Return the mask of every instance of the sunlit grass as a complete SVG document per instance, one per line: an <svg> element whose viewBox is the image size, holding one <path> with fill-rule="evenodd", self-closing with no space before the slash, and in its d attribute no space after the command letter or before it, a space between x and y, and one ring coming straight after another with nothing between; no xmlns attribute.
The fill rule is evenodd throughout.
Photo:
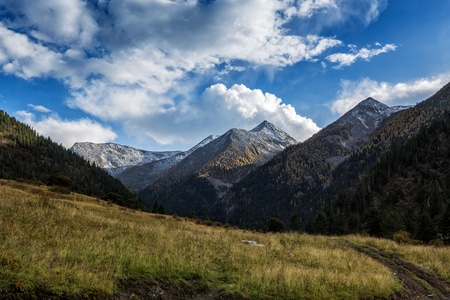
<svg viewBox="0 0 450 300"><path fill-rule="evenodd" d="M154 215L121 208L96 199L74 194L68 195L51 194L47 188L16 184L0 181L0 292L43 290L62 295L95 295L99 297L112 295L118 292L118 282L126 280L143 280L153 282L167 282L192 286L196 288L216 290L223 294L232 294L251 299L352 299L388 297L401 287L389 270L362 254L341 245L331 238L296 234L266 234L229 228L201 226L179 217ZM241 241L253 240L265 246L257 248Z"/></svg>
<svg viewBox="0 0 450 300"><path fill-rule="evenodd" d="M416 245L400 244L390 240L370 237L354 236L347 236L346 239L354 242L371 246L383 250L387 252L394 253L402 258L438 275L444 279L450 282L450 247L438 247L430 245Z"/></svg>

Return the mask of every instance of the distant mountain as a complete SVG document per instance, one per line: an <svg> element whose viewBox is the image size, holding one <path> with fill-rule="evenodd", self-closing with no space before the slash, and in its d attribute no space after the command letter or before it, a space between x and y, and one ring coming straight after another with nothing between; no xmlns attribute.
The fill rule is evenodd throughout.
<svg viewBox="0 0 450 300"><path fill-rule="evenodd" d="M415 238L425 241L435 238L440 234L450 240L450 228L445 229L450 213L450 180L449 156L450 100L450 82L431 97L415 106L396 115L375 132L363 147L353 153L351 157L334 170L331 181L327 188L311 197L309 201L322 203L321 223L326 216L326 226L322 226L322 233L344 233L364 231L374 235L392 237L394 232L401 230L407 231ZM312 230L317 220L312 220Z"/></svg>
<svg viewBox="0 0 450 300"><path fill-rule="evenodd" d="M421 130L415 135L403 142L397 143L387 151L383 152L373 160L370 153L380 149L374 148L368 149L361 153L356 154L333 173L335 177L341 175L320 198L325 203L320 216L322 225L320 231L315 228L316 219L311 222L311 230L324 234L345 234L364 231L372 235L392 238L395 233L401 231L407 231L413 238L426 242L439 238L450 241L450 111L433 121L429 126L422 126ZM359 163L363 157L367 159L366 167L362 172ZM360 169L359 173L345 172L350 169Z"/></svg>
<svg viewBox="0 0 450 300"><path fill-rule="evenodd" d="M160 159L156 159L149 162L135 165L134 166L130 165L121 171L116 173L114 176L135 192L139 192L148 186L152 184L167 171L193 152L199 148L207 144L216 138L216 136L211 135L187 151L179 151L173 155ZM169 151L164 153L170 153Z"/></svg>
<svg viewBox="0 0 450 300"><path fill-rule="evenodd" d="M136 192L140 191L155 181L166 171L197 149L212 141L216 136L211 135L187 151L148 151L113 143L103 143L77 142L69 149L73 152L81 156L90 162L100 167L119 180L126 186Z"/></svg>
<svg viewBox="0 0 450 300"><path fill-rule="evenodd" d="M288 148L276 156L264 165L257 169L233 187L223 199L221 208L226 216L224 221L253 228L260 227L267 218L278 217L287 223L291 215L297 212L305 222L322 203L306 203L307 199L306 195L310 195L325 188L331 182L333 170L354 152L366 143L372 134L390 118L403 109L398 107L392 108L371 98L367 98L336 121L326 127L304 142Z"/></svg>
<svg viewBox="0 0 450 300"><path fill-rule="evenodd" d="M217 213L216 208L217 202L230 188L258 166L262 165L283 149L296 143L296 140L269 122L265 121L250 131L242 129L231 129L221 136L195 151L177 164L153 184L140 193L141 197L148 203L159 201L163 205L167 212L185 215L192 213L202 217L215 217Z"/></svg>
<svg viewBox="0 0 450 300"><path fill-rule="evenodd" d="M16 180L28 180L40 184L53 185L61 191L69 192L73 191L110 200L118 204L134 208L143 208L143 204L139 201L138 197L117 180L100 168L91 164L79 156L46 138L39 135L33 129L11 117L4 112L0 110L0 178Z"/></svg>
<svg viewBox="0 0 450 300"><path fill-rule="evenodd" d="M154 161L165 159L181 153L181 151L176 151L158 152L142 150L131 147L113 143L102 143L100 144L88 142L77 142L69 149L73 152L79 155L92 163L94 163L112 175L116 175L133 166L140 165Z"/></svg>
<svg viewBox="0 0 450 300"><path fill-rule="evenodd" d="M342 154L334 157L330 157L326 160L336 165L345 160L346 156L352 151L358 148L366 142L374 131L378 128L381 123L393 114L409 107L401 106L390 107L372 98L367 98L359 103L359 104L349 111L336 121L325 128L313 139L319 140L323 139L342 148Z"/></svg>

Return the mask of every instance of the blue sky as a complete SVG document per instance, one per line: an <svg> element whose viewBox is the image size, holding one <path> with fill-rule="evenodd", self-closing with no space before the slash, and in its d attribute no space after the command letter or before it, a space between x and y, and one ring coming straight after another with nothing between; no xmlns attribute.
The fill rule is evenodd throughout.
<svg viewBox="0 0 450 300"><path fill-rule="evenodd" d="M264 120L270 121L301 142L369 96L390 105L412 105L429 97L450 80L450 0L280 0L69 0L0 0L0 109L29 124L40 133L67 147L78 141L114 142L148 150L186 150L210 134L222 134L230 128L251 129Z"/></svg>

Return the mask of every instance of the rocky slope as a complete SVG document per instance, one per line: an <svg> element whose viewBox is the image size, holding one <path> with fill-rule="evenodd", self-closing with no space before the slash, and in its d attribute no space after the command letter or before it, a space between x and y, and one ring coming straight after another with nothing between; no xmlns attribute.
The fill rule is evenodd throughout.
<svg viewBox="0 0 450 300"><path fill-rule="evenodd" d="M316 193L327 186L332 177L333 170L350 156L352 152L364 145L369 139L372 133L394 114L403 108L392 108L368 97L336 121L326 127L305 142L289 147L260 168L254 171L231 189L227 195L223 198L221 210L225 216L225 221L250 227L260 227L266 218L277 216L287 223L294 211L298 211L303 220L307 220L311 212L320 207L321 203L309 202L305 196ZM308 209L301 210L302 206Z"/></svg>
<svg viewBox="0 0 450 300"><path fill-rule="evenodd" d="M150 204L155 198L163 204L167 212L185 215L192 212L200 216L215 215L211 210L217 203L217 199L221 198L234 184L244 178L248 173L269 160L275 155L289 146L295 144L296 140L269 122L265 121L250 131L242 129L232 129L204 146L198 149L177 164L152 185L141 193L141 197Z"/></svg>
<svg viewBox="0 0 450 300"><path fill-rule="evenodd" d="M211 135L187 151L177 153L169 157L148 162L129 167L116 175L114 176L134 191L138 192L152 184L164 174L168 170L173 167L196 150L202 147L215 139L218 136Z"/></svg>
<svg viewBox="0 0 450 300"><path fill-rule="evenodd" d="M211 135L187 151L148 151L113 143L107 143L99 144L87 142L77 142L69 149L88 161L97 165L119 180L125 185L134 191L138 192L154 182L157 179L166 171L197 149L205 145L217 137Z"/></svg>
<svg viewBox="0 0 450 300"><path fill-rule="evenodd" d="M158 152L142 150L131 147L113 143L101 143L101 144L86 142L77 142L69 149L93 164L94 163L114 176L122 172L130 167L168 158L181 153L181 151Z"/></svg>

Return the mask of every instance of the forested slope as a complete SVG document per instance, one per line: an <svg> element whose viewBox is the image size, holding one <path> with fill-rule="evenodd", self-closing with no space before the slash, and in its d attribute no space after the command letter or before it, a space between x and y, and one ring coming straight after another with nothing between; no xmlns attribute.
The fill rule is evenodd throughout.
<svg viewBox="0 0 450 300"><path fill-rule="evenodd" d="M7 179L20 179L33 181L37 183L52 184L88 195L103 197L119 204L139 209L142 205L137 196L128 189L119 181L110 176L100 168L91 164L72 152L46 138L37 134L35 130L11 117L4 112L0 110L0 178Z"/></svg>
<svg viewBox="0 0 450 300"><path fill-rule="evenodd" d="M429 125L424 125L416 135L403 143L397 143L388 151L377 158L375 163L369 170L359 177L357 181L349 187L338 191L326 208L326 214L320 214L317 221L323 225L313 224L312 229L334 234L365 231L372 235L390 237L400 230L407 231L412 237L426 242L439 238L447 241L450 237L450 115L447 111L438 119ZM359 160L361 156L355 155L349 162Z"/></svg>

